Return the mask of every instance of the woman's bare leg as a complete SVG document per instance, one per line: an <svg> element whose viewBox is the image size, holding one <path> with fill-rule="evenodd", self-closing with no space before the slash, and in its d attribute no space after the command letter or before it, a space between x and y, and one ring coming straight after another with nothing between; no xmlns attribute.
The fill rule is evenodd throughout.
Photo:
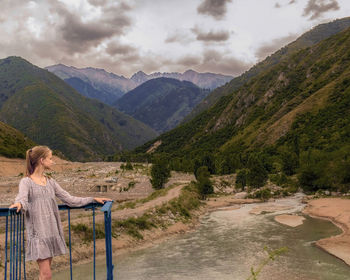
<svg viewBox="0 0 350 280"><path fill-rule="evenodd" d="M51 272L51 268L52 256L51 258L43 259L38 259L37 261L39 268L39 272L40 272L39 276L39 280L51 280L52 276Z"/></svg>

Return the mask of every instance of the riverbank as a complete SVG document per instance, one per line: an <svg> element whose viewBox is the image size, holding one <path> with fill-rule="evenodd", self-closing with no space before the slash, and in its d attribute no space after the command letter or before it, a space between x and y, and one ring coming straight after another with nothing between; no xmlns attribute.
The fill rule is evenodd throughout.
<svg viewBox="0 0 350 280"><path fill-rule="evenodd" d="M190 218L183 220L175 219L168 210L163 217L165 222L169 223L164 227L153 227L146 230L142 230L142 238L138 239L128 234L124 231L115 238L112 239L112 244L114 260L124 257L122 255L138 250L151 247L155 245L185 233L196 230L200 224L201 217L209 212L221 210L224 211L238 209L247 204L262 202L256 199L243 199L237 198L233 195L226 195L211 198L201 203L199 207L190 211ZM302 212L315 218L328 219L343 229L344 233L339 236L319 240L316 245L331 254L343 260L349 265L350 247L350 237L349 232L350 216L350 200L337 198L325 199L310 200L306 209ZM74 239L72 249L73 265L78 266L85 263L92 263L93 250L91 242L82 242L82 240ZM287 210L293 206L289 205L282 206L272 200L267 203L256 205L248 212L252 215L259 215ZM69 264L69 254L63 256L55 257L52 264L53 273L66 269ZM27 279L36 279L37 273L37 265L34 261L27 263ZM98 239L96 243L97 251L97 259L103 259L105 255L104 248L104 239ZM294 215L280 215L283 223L293 218L291 222L295 223L294 219L301 217ZM128 209L123 209L112 212L113 218L122 218L118 212L130 211ZM174 196L178 196L178 191L175 191L181 187L177 186L169 189L175 192L169 199ZM153 208L150 213L156 217L159 213ZM168 202L162 206L168 207L171 203ZM129 209L135 211L138 207Z"/></svg>
<svg viewBox="0 0 350 280"><path fill-rule="evenodd" d="M162 228L157 227L150 230L146 230L142 231L142 239L138 240L125 233L119 235L117 239L113 238L112 242L113 258L117 258L128 253L142 249L148 248L180 235L196 230L200 224L200 219L209 212L223 209L228 210L232 207L236 209L240 207L239 205L261 202L257 199L236 199L233 194L227 196L211 198L203 202L199 208L190 212L191 218L187 220L178 221L166 227ZM79 265L91 262L93 252L91 244L79 244L79 252L73 253L73 261L74 265ZM68 260L68 256L55 258L52 264L53 274L67 268ZM104 240L97 240L97 258L104 258ZM34 276L36 272L33 271L32 275ZM112 215L116 214L114 211Z"/></svg>
<svg viewBox="0 0 350 280"><path fill-rule="evenodd" d="M330 221L340 228L342 229L343 233L337 236L333 236L328 238L322 239L316 242L316 245L320 248L340 259L344 261L346 264L350 265L350 199L340 198L323 198L309 201L307 206L304 210L303 213L315 218L325 219Z"/></svg>

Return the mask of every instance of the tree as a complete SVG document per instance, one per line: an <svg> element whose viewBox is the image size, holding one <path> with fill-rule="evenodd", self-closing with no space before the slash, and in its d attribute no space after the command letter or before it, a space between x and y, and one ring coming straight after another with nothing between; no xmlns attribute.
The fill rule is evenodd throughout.
<svg viewBox="0 0 350 280"><path fill-rule="evenodd" d="M164 188L164 185L168 180L170 176L170 170L167 162L163 159L161 160L157 160L157 161L153 163L151 170L151 177L150 181L154 189L159 189Z"/></svg>
<svg viewBox="0 0 350 280"><path fill-rule="evenodd" d="M295 174L296 170L299 166L299 159L297 154L293 152L289 152L285 151L287 152L283 152L281 156L282 160L282 169L285 174L289 176Z"/></svg>
<svg viewBox="0 0 350 280"><path fill-rule="evenodd" d="M242 169L238 171L236 179L236 188L240 188L244 189L244 188L247 184L247 178L249 171L248 169Z"/></svg>
<svg viewBox="0 0 350 280"><path fill-rule="evenodd" d="M235 172L235 169L238 165L238 161L237 157L232 154L229 154L227 151L226 153L220 154L219 154L217 158L217 162L216 166L217 166L216 170L218 174L222 175L227 174L231 174Z"/></svg>
<svg viewBox="0 0 350 280"><path fill-rule="evenodd" d="M127 161L126 166L125 164L125 169L128 170L133 170L133 167L130 161Z"/></svg>
<svg viewBox="0 0 350 280"><path fill-rule="evenodd" d="M197 181L197 186L202 199L205 199L208 194L212 194L214 191L212 184L212 183L210 180L210 173L207 166L203 166L197 169L197 177L196 175Z"/></svg>
<svg viewBox="0 0 350 280"><path fill-rule="evenodd" d="M203 156L202 161L202 166L207 166L208 168L208 172L209 170L210 174L215 174L216 170L215 166L215 162L212 155L208 154L207 154Z"/></svg>
<svg viewBox="0 0 350 280"><path fill-rule="evenodd" d="M301 186L305 192L314 192L318 190L319 188L317 185L317 181L319 178L319 177L316 171L311 167L307 167L309 168L304 168L301 172L299 176L299 182Z"/></svg>
<svg viewBox="0 0 350 280"><path fill-rule="evenodd" d="M259 158L255 156L251 156L248 162L249 171L247 177L247 184L253 187L257 187L258 188L262 187L266 183L268 176L267 172L264 166Z"/></svg>

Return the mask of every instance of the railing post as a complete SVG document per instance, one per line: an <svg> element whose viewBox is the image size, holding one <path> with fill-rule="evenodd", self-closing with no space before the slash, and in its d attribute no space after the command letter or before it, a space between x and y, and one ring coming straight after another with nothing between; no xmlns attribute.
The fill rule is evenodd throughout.
<svg viewBox="0 0 350 280"><path fill-rule="evenodd" d="M22 248L22 240L24 245L24 215L22 211L18 213L16 212L17 208L10 209L8 208L0 208L0 217L6 217L6 224L5 241L4 248L5 254L4 275L4 279L7 280L9 275L9 280L22 279L22 272L21 268L22 264L22 251L24 251L24 246ZM23 254L23 269L24 279L26 279L25 270L25 254Z"/></svg>
<svg viewBox="0 0 350 280"><path fill-rule="evenodd" d="M72 246L71 239L71 231L70 214L70 210L68 207L68 220L69 236L69 246L70 262L70 278L71 280L73 279L72 268L72 254L71 250Z"/></svg>
<svg viewBox="0 0 350 280"><path fill-rule="evenodd" d="M93 212L93 279L95 280L96 278L96 241L95 224L95 207L94 204L92 208Z"/></svg>
<svg viewBox="0 0 350 280"><path fill-rule="evenodd" d="M17 208L8 209L10 208L0 208L0 216L6 216L5 254L5 271L4 280L7 280L9 275L9 280L22 279L22 251L23 253L23 272L24 280L26 279L25 252L25 226L24 215L22 211L18 213L16 212ZM106 260L107 276L107 280L113 280L113 272L114 266L112 260L112 224L111 213L112 201L107 201L100 210L104 212L105 228ZM95 238L96 240L95 225L95 207L103 204L97 204L93 203L82 207L70 207L66 205L59 205L59 210L68 210L69 237L70 263L70 275L72 280L72 269L71 240L70 209L79 209L84 208L93 210L93 221L94 253L94 280L96 276L95 266L96 250ZM10 243L8 247L8 242Z"/></svg>
<svg viewBox="0 0 350 280"><path fill-rule="evenodd" d="M22 227L23 243L22 242L23 250L23 268L24 280L26 280L26 273L25 256L25 234L24 236L25 230L25 226L24 213L22 216Z"/></svg>
<svg viewBox="0 0 350 280"><path fill-rule="evenodd" d="M7 258L8 244L8 216L6 216L6 229L5 244L5 275L4 279L6 280L7 278L7 260L8 256Z"/></svg>
<svg viewBox="0 0 350 280"><path fill-rule="evenodd" d="M112 201L107 201L101 209L104 213L105 227L105 234L106 254L107 275L107 280L113 280L113 272L114 266L112 262L112 227L111 222L112 224L111 213Z"/></svg>

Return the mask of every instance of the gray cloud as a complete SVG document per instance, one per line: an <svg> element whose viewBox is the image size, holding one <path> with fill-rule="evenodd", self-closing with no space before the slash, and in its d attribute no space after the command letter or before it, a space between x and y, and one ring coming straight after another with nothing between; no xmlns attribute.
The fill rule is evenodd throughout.
<svg viewBox="0 0 350 280"><path fill-rule="evenodd" d="M238 75L249 69L252 65L251 63L247 63L238 59L234 57L229 53L222 53L216 50L212 49L208 49L203 52L202 60L201 64L197 65L198 66L192 67L197 71L201 72L205 72L209 71L212 72L225 74L237 76Z"/></svg>
<svg viewBox="0 0 350 280"><path fill-rule="evenodd" d="M313 20L318 18L322 16L322 14L332 10L339 10L340 8L338 3L337 0L309 0L307 5L304 10L303 16L310 16L310 20Z"/></svg>
<svg viewBox="0 0 350 280"><path fill-rule="evenodd" d="M89 3L94 6L102 6L106 5L106 4L108 0L88 0Z"/></svg>
<svg viewBox="0 0 350 280"><path fill-rule="evenodd" d="M177 64L187 67L193 67L201 63L202 60L201 57L197 56L192 56L188 55L190 56L185 56L177 60Z"/></svg>
<svg viewBox="0 0 350 280"><path fill-rule="evenodd" d="M212 41L217 42L226 41L229 39L230 35L231 34L227 31L221 30L223 31L213 31L205 32L201 30L197 27L195 27L191 29L194 34L196 35L196 39L200 41L204 41L208 42Z"/></svg>
<svg viewBox="0 0 350 280"><path fill-rule="evenodd" d="M168 35L164 42L167 43L177 43L181 44L186 45L190 43L195 39L190 36L186 31L180 31L178 30L173 33L169 35L168 33Z"/></svg>
<svg viewBox="0 0 350 280"><path fill-rule="evenodd" d="M296 3L298 1L294 0L290 0L286 5L291 5ZM281 8L282 6L280 3L276 2L274 6L276 8Z"/></svg>
<svg viewBox="0 0 350 280"><path fill-rule="evenodd" d="M176 43L184 45L187 45L195 40L192 33L187 29L182 29L180 30L178 29L167 35L167 38L163 41L166 43Z"/></svg>
<svg viewBox="0 0 350 280"><path fill-rule="evenodd" d="M291 42L295 40L298 36L297 34L289 34L288 36L277 38L268 43L261 46L255 53L259 60L265 59L268 55L270 55L282 47Z"/></svg>
<svg viewBox="0 0 350 280"><path fill-rule="evenodd" d="M107 46L106 50L108 54L113 55L121 55L132 54L136 52L136 48L128 45L122 44L118 42L114 41L111 41Z"/></svg>
<svg viewBox="0 0 350 280"><path fill-rule="evenodd" d="M217 20L219 20L223 19L227 12L227 3L229 3L233 1L231 0L205 0L198 6L197 10L199 14L203 14L211 16Z"/></svg>
<svg viewBox="0 0 350 280"><path fill-rule="evenodd" d="M57 35L63 39L65 43L64 45L66 49L74 53L77 52L86 52L90 47L99 45L104 40L112 37L116 35L122 35L127 27L131 26L132 20L124 13L131 9L130 7L124 3L117 5L107 5L102 8L102 14L104 15L97 19L91 20L87 22L83 22L81 18L75 14L71 13L63 4L56 4L50 8L52 14L58 14L62 21L57 30Z"/></svg>

